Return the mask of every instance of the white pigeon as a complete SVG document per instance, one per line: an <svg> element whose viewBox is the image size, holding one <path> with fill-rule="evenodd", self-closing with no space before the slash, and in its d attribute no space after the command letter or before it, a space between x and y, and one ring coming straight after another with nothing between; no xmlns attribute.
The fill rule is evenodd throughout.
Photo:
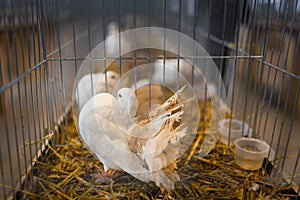
<svg viewBox="0 0 300 200"><path fill-rule="evenodd" d="M158 185L170 190L174 188L174 184L179 180L179 175L175 172L179 149L181 146L180 140L187 134L186 124L180 123L184 112L183 108L192 98L183 99L183 101L179 101L181 90L160 106L151 111L148 118L136 124L133 119L137 107L135 94L128 88L123 88L118 91L118 99L109 94L105 93L96 95L85 104L80 113L79 118L79 131L82 138L87 145L97 156L104 165L105 172L109 169L123 170L140 180L145 182L154 181Z"/></svg>
<svg viewBox="0 0 300 200"><path fill-rule="evenodd" d="M119 130L116 131L109 134L105 134L104 130L108 129L107 124L113 124L112 130L117 129L119 124L123 127L127 127L131 124L137 108L137 101L135 96L131 90L127 88L123 88L118 91L118 99L108 93L101 93L96 95L89 100L84 106L80 112L79 117L79 131L82 138L88 146L97 156L102 162L104 166L105 172L109 169L120 169L117 165L110 161L109 157L103 156L108 149L107 149L105 145L109 139L109 141L118 140L116 139L122 140L127 135L118 134ZM116 124L115 121L115 116L119 121L121 123ZM115 113L112 110L114 109Z"/></svg>
<svg viewBox="0 0 300 200"><path fill-rule="evenodd" d="M76 88L76 100L79 106L80 110L84 105L90 98L96 94L103 93L103 92L112 93L116 84L121 76L119 74L113 71L107 71L106 74L99 72L101 73L96 73L88 74L84 75L79 81L78 84L78 88Z"/></svg>
<svg viewBox="0 0 300 200"><path fill-rule="evenodd" d="M109 58L116 58L128 51L131 50L131 38L128 38L126 34L122 34L122 31L117 22L113 21L111 21L107 26L107 36L105 42L105 49L106 57Z"/></svg>
<svg viewBox="0 0 300 200"><path fill-rule="evenodd" d="M106 53L106 57L111 58L115 57L115 56L119 55L119 38L117 36L113 36L119 33L119 26L117 22L111 21L107 26L107 38L105 42L106 42L106 50L105 48Z"/></svg>
<svg viewBox="0 0 300 200"><path fill-rule="evenodd" d="M179 59L179 65L177 59L165 59L165 67L155 68L155 72L152 79L153 80L173 87L185 85L187 81L192 85L195 92L199 100L208 99L216 95L217 89L215 85L211 83L207 83L207 92L205 96L205 78L202 73L197 71L195 67L194 70L192 64L187 61L183 59ZM158 59L155 63L159 65L163 65L163 59ZM179 74L182 75L183 76L179 76Z"/></svg>

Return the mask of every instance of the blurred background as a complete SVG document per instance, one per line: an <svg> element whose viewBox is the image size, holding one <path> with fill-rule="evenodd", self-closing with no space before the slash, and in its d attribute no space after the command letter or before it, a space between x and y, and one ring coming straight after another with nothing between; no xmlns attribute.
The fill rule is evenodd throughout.
<svg viewBox="0 0 300 200"><path fill-rule="evenodd" d="M133 28L154 26L167 28L182 32L200 43L213 58L224 80L228 99L227 104L235 118L248 122L252 127L257 137L265 139L273 149L270 153L270 158L280 158L276 164L287 179L295 181L296 185L300 183L299 173L300 129L299 77L300 71L299 35L300 31L300 6L298 0L205 0L201 1L193 0L115 0L107 1L91 0L84 2L77 0L27 0L23 1L3 0L0 4L0 140L0 192L5 193L22 181L22 177L27 175L26 168L32 166L33 157L37 156L46 135L54 131L60 123L67 123L64 118L71 108L73 84L77 71L88 53L97 45L109 36L108 24L115 21L119 26L117 31L125 31ZM68 141L64 141L58 145L68 145Z"/></svg>

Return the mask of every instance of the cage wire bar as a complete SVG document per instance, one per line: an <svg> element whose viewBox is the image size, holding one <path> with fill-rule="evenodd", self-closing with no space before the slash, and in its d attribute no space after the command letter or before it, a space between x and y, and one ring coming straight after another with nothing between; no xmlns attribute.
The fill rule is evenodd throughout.
<svg viewBox="0 0 300 200"><path fill-rule="evenodd" d="M300 58L299 54L300 32L300 4L298 0L219 0L207 1L189 0L185 1L177 0L138 0L91 1L83 3L78 0L27 0L23 1L5 0L0 3L0 75L0 115L1 119L0 126L0 196L4 198L15 193L27 176L33 175L31 169L38 157L47 154L46 143L50 142L56 147L67 146L71 150L68 140L68 132L63 139L58 133L59 126L63 124L68 128L67 114L71 111L73 82L80 65L91 50L99 43L108 37L108 24L113 21L119 24L118 32L141 27L154 26L172 29L188 35L201 44L208 52L216 63L225 82L227 93L227 104L233 116L246 122L254 129L254 136L266 140L271 148L268 158L273 164L277 172L274 176L279 180L284 179L299 193L300 171L299 157L300 153L300 114L299 92L300 88ZM159 57L152 55L151 50L140 56L135 49L133 57L120 57L118 64L121 75L124 60L132 60L135 67L140 61L151 62L156 59L162 59L165 65L166 51ZM106 62L111 59L105 53L97 58L87 58L103 60L106 68ZM179 69L181 57L175 55ZM119 53L121 52L122 38L119 37ZM204 59L200 57L192 57L192 59Z"/></svg>

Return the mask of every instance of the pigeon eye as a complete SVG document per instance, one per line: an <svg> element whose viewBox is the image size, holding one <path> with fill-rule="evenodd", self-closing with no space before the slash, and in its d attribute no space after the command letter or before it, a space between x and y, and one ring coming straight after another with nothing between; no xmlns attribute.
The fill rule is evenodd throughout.
<svg viewBox="0 0 300 200"><path fill-rule="evenodd" d="M121 98L123 96L121 94L117 94L119 95L117 96Z"/></svg>
<svg viewBox="0 0 300 200"><path fill-rule="evenodd" d="M113 76L111 76L112 79L116 79L115 78L114 74Z"/></svg>

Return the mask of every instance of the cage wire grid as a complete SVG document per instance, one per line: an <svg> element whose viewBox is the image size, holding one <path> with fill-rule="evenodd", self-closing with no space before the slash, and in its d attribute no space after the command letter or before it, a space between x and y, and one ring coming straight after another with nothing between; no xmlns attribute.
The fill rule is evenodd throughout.
<svg viewBox="0 0 300 200"><path fill-rule="evenodd" d="M47 153L46 142L50 142L56 147L66 146L70 149L67 132L61 143L57 143L59 125L68 127L67 114L71 111L73 82L80 65L90 51L108 36L107 24L113 20L119 24L119 32L140 27L160 27L172 29L188 35L201 44L215 61L224 80L227 90L228 106L235 117L250 124L254 131L254 135L267 141L271 148L268 157L273 163L277 171L276 175L278 179L282 177L299 193L300 178L299 119L299 102L300 80L299 74L300 6L298 0L276 0L228 1L166 0L162 1L138 0L90 1L84 4L76 0L53 1L41 0L28 0L21 2L9 0L1 2L0 34L1 44L0 63L1 103L0 192L1 198L14 193L31 172L30 170L37 158ZM135 51L132 58L120 55L118 66L121 74L124 60L131 60L135 66L138 61L151 62L156 59L166 59L170 58L185 59L178 56L168 57L164 51L162 56L153 56L150 51L141 56ZM113 58L106 57L105 52L103 57L89 59L101 60L105 63ZM53 138L49 141L46 137L52 134ZM190 57L190 59L204 59L200 57Z"/></svg>

